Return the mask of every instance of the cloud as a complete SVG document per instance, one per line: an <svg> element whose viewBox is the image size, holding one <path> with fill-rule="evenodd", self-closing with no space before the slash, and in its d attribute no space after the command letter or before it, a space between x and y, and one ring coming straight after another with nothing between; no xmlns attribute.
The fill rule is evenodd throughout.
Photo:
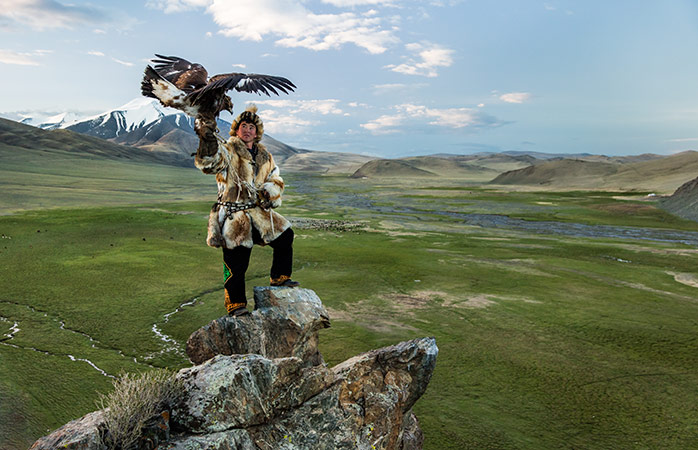
<svg viewBox="0 0 698 450"><path fill-rule="evenodd" d="M693 142L698 141L698 138L677 138L675 139L671 139L666 142Z"/></svg>
<svg viewBox="0 0 698 450"><path fill-rule="evenodd" d="M389 83L385 84L380 84L371 86L376 94L384 94L397 91L408 90L414 91L425 87L428 85L425 83L415 83L411 84L403 83Z"/></svg>
<svg viewBox="0 0 698 450"><path fill-rule="evenodd" d="M378 4L387 5L393 5L394 2L390 1L378 0L322 0L323 3L330 4L337 7L351 7L367 5L380 5Z"/></svg>
<svg viewBox="0 0 698 450"><path fill-rule="evenodd" d="M239 68L243 69L247 67L246 66L245 64L232 64L231 66L235 68Z"/></svg>
<svg viewBox="0 0 698 450"><path fill-rule="evenodd" d="M15 65L36 66L40 65L40 62L36 58L51 52L44 50L37 50L33 52L18 52L4 49L0 49L0 63Z"/></svg>
<svg viewBox="0 0 698 450"><path fill-rule="evenodd" d="M336 115L343 115L344 111L338 107L340 101L336 99L310 100L287 100L266 100L254 102L260 105L266 105L275 108L282 108L292 114L304 113L313 113L323 115L327 115L331 114Z"/></svg>
<svg viewBox="0 0 698 450"><path fill-rule="evenodd" d="M104 57L106 55L102 52L98 51L88 51L87 54L94 56Z"/></svg>
<svg viewBox="0 0 698 450"><path fill-rule="evenodd" d="M416 75L430 77L437 77L437 68L442 67L450 67L453 63L453 50L431 43L410 43L405 46L407 50L417 55L409 59L406 63L395 65L388 65L384 67L393 71L409 75Z"/></svg>
<svg viewBox="0 0 698 450"><path fill-rule="evenodd" d="M295 115L273 110L266 110L261 113L264 123L265 130L274 134L285 134L296 135L305 133L311 127L317 124L317 122L311 120L300 118Z"/></svg>
<svg viewBox="0 0 698 450"><path fill-rule="evenodd" d="M353 44L365 49L370 53L377 54L384 53L388 46L399 42L393 30L383 28L380 17L373 14L364 15L353 12L344 12L333 14L315 12L309 9L308 3L302 0L257 0L253 2L241 2L237 0L155 0L147 2L149 6L162 9L166 12L176 12L199 7L205 7L207 13L211 14L215 23L220 27L219 33L228 37L235 37L245 40L261 41L265 36L277 37L276 44L284 47L295 48L299 47L315 50L339 49L346 44ZM336 0L336 6L344 7L351 4L356 6L368 4L368 0Z"/></svg>
<svg viewBox="0 0 698 450"><path fill-rule="evenodd" d="M402 104L394 107L396 113L384 115L360 126L375 134L385 134L405 131L406 127L414 128L426 125L443 127L453 129L476 128L487 128L499 126L504 123L494 117L477 110L469 108L429 108L425 106L412 104Z"/></svg>
<svg viewBox="0 0 698 450"><path fill-rule="evenodd" d="M107 22L107 16L99 9L89 6L79 6L72 4L63 4L53 0L0 0L0 18L3 22L13 25L27 26L35 30L41 31L46 29L65 28L71 28L78 25Z"/></svg>
<svg viewBox="0 0 698 450"><path fill-rule="evenodd" d="M209 6L211 2L210 0L146 0L146 6L151 8L163 10L166 13L175 13L187 11Z"/></svg>
<svg viewBox="0 0 698 450"><path fill-rule="evenodd" d="M499 99L505 102L510 103L514 103L519 104L523 103L527 101L531 98L531 93L519 92L517 93L507 93L499 96Z"/></svg>
<svg viewBox="0 0 698 450"><path fill-rule="evenodd" d="M112 57L112 61L125 66L134 66L134 63L129 62L125 61Z"/></svg>

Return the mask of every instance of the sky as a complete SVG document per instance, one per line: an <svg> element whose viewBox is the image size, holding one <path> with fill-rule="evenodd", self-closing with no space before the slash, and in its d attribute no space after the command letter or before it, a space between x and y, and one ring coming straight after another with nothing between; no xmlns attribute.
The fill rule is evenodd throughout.
<svg viewBox="0 0 698 450"><path fill-rule="evenodd" d="M20 111L97 113L113 109L139 97L143 70L155 53L178 56L204 65L210 74L233 72L260 73L287 77L299 88L291 94L272 98L230 91L237 115L249 101L257 103L268 134L290 145L313 150L347 152L386 157L399 157L437 153L468 154L480 152L521 151L623 155L647 153L669 154L698 147L698 1L694 0L548 0L139 0L105 2L74 0L0 0L0 114Z"/></svg>

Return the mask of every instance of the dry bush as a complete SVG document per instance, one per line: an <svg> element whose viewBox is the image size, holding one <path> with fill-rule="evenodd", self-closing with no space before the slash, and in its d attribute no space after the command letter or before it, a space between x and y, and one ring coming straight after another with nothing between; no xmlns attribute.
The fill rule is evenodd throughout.
<svg viewBox="0 0 698 450"><path fill-rule="evenodd" d="M144 426L152 418L173 405L182 391L182 382L175 378L175 373L164 369L159 369L137 374L124 373L114 381L114 391L106 395L101 394L97 402L98 407L104 410L106 432L103 437L103 443L110 449L117 449L128 450L136 448Z"/></svg>

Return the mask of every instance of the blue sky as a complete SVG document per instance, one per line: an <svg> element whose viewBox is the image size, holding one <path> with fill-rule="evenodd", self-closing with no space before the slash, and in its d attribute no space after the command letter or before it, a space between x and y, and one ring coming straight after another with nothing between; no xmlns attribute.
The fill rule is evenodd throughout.
<svg viewBox="0 0 698 450"><path fill-rule="evenodd" d="M138 96L143 69L154 53L179 56L204 65L211 74L238 71L286 76L299 87L293 95L270 98L237 93L232 95L238 113L249 100L258 103L268 133L290 145L317 150L342 151L391 157L436 153L466 154L482 151L526 150L554 153L584 152L611 155L650 153L666 154L698 147L698 2L677 0L656 1L474 0L393 1L371 0L153 0L106 2L39 0L0 0L0 111L75 111L95 113L118 107Z"/></svg>

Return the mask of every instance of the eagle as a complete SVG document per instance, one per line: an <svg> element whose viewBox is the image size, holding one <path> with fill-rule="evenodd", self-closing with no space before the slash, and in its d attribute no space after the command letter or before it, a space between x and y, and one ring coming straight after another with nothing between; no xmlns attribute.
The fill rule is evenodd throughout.
<svg viewBox="0 0 698 450"><path fill-rule="evenodd" d="M162 105L178 109L193 117L200 115L209 118L216 118L224 109L232 114L233 104L226 92L233 89L239 92L248 92L269 95L274 94L279 95L279 91L287 94L297 88L292 82L283 77L258 74L231 73L219 74L209 78L206 69L200 64L190 62L180 57L155 54L158 59L151 60L155 67L147 65L141 85L141 91L144 96L158 99Z"/></svg>

